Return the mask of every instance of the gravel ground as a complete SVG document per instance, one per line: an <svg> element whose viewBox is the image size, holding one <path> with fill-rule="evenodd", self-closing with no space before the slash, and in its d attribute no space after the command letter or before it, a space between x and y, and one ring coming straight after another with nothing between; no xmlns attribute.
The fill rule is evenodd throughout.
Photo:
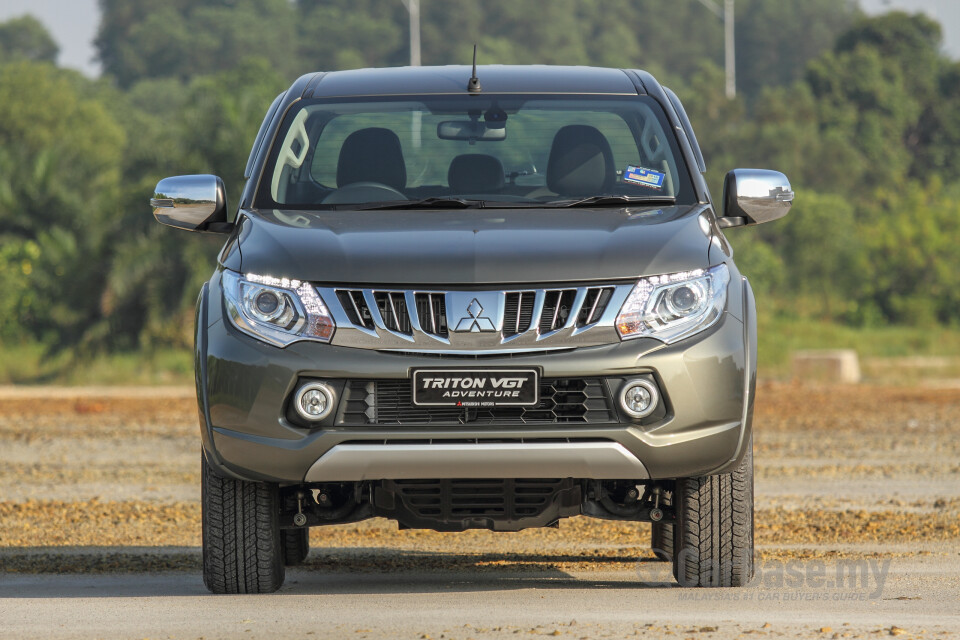
<svg viewBox="0 0 960 640"><path fill-rule="evenodd" d="M825 388L767 382L760 387L756 411L757 539L762 571L750 589L691 592L673 588L666 566L651 560L648 526L577 518L562 521L560 527L516 533L402 531L385 519L313 530L306 568L289 571L286 587L276 596L252 598L207 597L200 581L199 443L192 389L0 389L0 637L258 637L284 633L295 637L408 638L478 638L541 635L575 638L647 636L713 638L742 637L960 637L960 389L856 387ZM841 567L864 570L864 581L851 586L830 578Z"/></svg>

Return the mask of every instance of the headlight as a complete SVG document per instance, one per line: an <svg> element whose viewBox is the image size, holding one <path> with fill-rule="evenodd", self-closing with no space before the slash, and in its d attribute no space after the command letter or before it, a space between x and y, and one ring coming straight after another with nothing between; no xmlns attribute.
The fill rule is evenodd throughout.
<svg viewBox="0 0 960 640"><path fill-rule="evenodd" d="M621 309L616 322L617 330L622 338L651 337L670 344L707 328L719 319L725 307L729 272L725 263L707 270L701 269L665 275L642 278L633 289Z"/></svg>
<svg viewBox="0 0 960 640"><path fill-rule="evenodd" d="M274 345L284 347L298 340L312 340L329 342L336 326L326 306L314 287L307 283L296 280L251 274L242 275L226 270L222 272L222 286L228 314L234 326L245 333Z"/></svg>

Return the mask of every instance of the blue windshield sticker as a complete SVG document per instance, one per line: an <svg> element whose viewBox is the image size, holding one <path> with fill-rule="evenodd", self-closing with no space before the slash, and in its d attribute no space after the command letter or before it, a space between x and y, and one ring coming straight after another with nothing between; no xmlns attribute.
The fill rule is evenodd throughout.
<svg viewBox="0 0 960 640"><path fill-rule="evenodd" d="M623 174L623 178L624 182L637 184L657 189L661 189L663 185L665 177L665 173L660 172L650 169L628 165Z"/></svg>

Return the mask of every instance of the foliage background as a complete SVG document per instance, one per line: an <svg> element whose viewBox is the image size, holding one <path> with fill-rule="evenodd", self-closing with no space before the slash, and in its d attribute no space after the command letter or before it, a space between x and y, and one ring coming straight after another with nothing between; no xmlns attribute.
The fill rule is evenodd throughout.
<svg viewBox="0 0 960 640"><path fill-rule="evenodd" d="M960 157L960 64L940 54L940 26L927 17L894 12L867 19L851 0L736 0L738 97L724 98L722 23L696 0L631 0L551 0L548 11L530 0L421 0L423 64L466 63L476 41L482 62L574 64L646 68L681 95L708 161L708 181L718 194L725 171L738 166L773 167L788 174L798 195L792 214L779 223L730 232L740 266L758 289L768 364L786 358L784 346L854 346L887 355L960 349L955 330L960 312ZM408 59L407 13L400 0L101 0L102 18L96 45L105 74L97 81L55 66L57 45L37 20L22 16L0 26L0 382L79 378L106 354L123 363L118 376L158 363L179 375L189 374L194 296L211 272L221 240L170 231L152 222L146 202L158 180L170 174L213 173L222 176L235 203L251 141L271 100L302 72L404 64Z"/></svg>

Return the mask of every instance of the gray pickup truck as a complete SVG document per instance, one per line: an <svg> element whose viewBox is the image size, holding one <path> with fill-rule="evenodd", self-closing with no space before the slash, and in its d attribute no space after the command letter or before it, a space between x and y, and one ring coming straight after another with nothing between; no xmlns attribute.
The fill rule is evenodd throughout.
<svg viewBox="0 0 960 640"><path fill-rule="evenodd" d="M641 70L546 66L452 66L358 70L304 75L272 103L254 142L237 211L229 216L223 181L207 174L161 180L151 202L157 221L180 229L225 234L216 272L199 294L196 328L196 381L201 426L204 581L213 593L272 592L282 585L285 567L305 560L311 527L386 516L405 528L508 531L551 526L574 515L652 523L653 548L683 586L739 586L753 575L753 508L752 413L756 365L756 310L750 286L738 271L722 229L771 221L787 213L794 195L785 176L773 171L739 168L726 175L721 207L715 207L703 176L706 165L678 96Z"/></svg>

